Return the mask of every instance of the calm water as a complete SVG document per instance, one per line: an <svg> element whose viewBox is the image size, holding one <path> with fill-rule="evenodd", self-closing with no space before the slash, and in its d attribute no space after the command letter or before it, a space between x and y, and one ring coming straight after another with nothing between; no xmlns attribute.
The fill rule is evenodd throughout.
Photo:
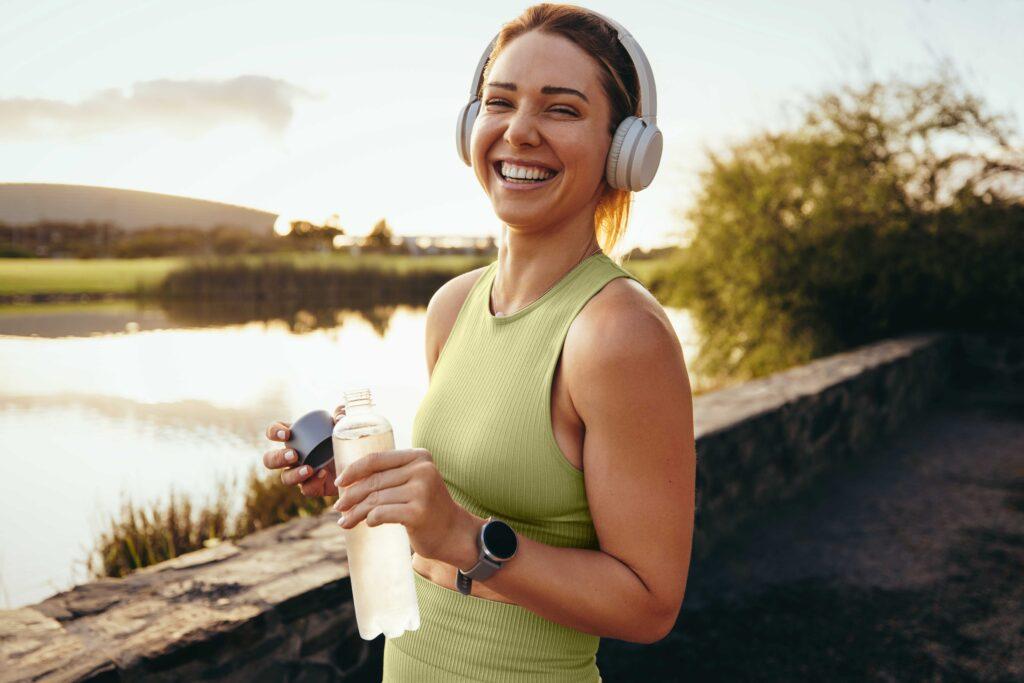
<svg viewBox="0 0 1024 683"><path fill-rule="evenodd" d="M357 310L297 311L287 319L247 319L235 310L185 315L126 303L8 307L0 310L0 428L7 450L0 467L0 519L4 535L0 553L0 607L15 607L35 602L87 579L85 561L94 539L127 496L137 503L164 500L171 488L203 498L212 493L218 477L244 476L274 444L263 437L267 425L277 419L291 420L309 410L335 408L347 387L371 387L378 408L393 423L397 448L409 448L411 421L427 386L424 344L425 308L403 306ZM689 363L695 352L689 318L684 310L667 308Z"/></svg>

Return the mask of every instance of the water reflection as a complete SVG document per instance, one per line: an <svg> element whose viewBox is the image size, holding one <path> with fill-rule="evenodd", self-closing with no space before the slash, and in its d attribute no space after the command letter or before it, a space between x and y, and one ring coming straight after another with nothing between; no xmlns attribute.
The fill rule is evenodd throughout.
<svg viewBox="0 0 1024 683"><path fill-rule="evenodd" d="M4 536L0 559L0 597L3 608L30 604L86 578L83 560L106 516L118 512L123 491L139 502L165 500L171 486L202 497L213 493L217 477L241 476L258 463L271 444L262 434L272 420L293 418L313 408L334 408L347 387L371 386L378 406L394 425L397 449L408 447L411 422L427 384L424 344L425 308L417 305L376 305L356 310L329 306L276 309L272 314L253 306L145 306L122 302L77 305L4 307L0 312L0 421L7 451L0 466L0 513ZM685 310L668 309L690 359L692 335Z"/></svg>
<svg viewBox="0 0 1024 683"><path fill-rule="evenodd" d="M173 299L147 302L119 301L73 304L0 306L0 334L24 336L55 337L79 336L173 328L217 327L255 322L280 322L292 332L301 333L313 330L338 327L348 319L362 319L382 336L386 335L388 322L400 306L424 310L429 298L425 301L411 300L402 304L365 302L361 305L289 301L223 300L194 301Z"/></svg>
<svg viewBox="0 0 1024 683"><path fill-rule="evenodd" d="M281 321L293 332L300 333L323 328L333 328L344 323L345 319L357 317L368 323L381 337L386 334L389 320L398 308L397 304L368 304L356 307L349 305L342 307L335 304L288 301L265 301L249 300L236 302L214 301L168 300L159 304L169 322L178 327L199 327L229 325L257 321ZM410 302L404 305L425 309L428 300L420 302Z"/></svg>

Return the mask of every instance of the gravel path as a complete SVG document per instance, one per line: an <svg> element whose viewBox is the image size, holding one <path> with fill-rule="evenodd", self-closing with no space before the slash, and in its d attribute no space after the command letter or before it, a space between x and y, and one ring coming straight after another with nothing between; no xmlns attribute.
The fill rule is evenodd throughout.
<svg viewBox="0 0 1024 683"><path fill-rule="evenodd" d="M763 517L691 569L686 598L674 633L654 645L644 646L613 640L603 640L597 663L608 681L1024 681L1024 406L1019 402L957 399L941 404L858 462L848 463L831 472L812 491Z"/></svg>

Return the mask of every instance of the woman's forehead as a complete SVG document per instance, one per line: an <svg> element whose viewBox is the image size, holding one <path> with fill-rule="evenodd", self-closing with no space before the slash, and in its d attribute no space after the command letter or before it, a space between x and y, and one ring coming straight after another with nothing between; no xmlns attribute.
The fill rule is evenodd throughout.
<svg viewBox="0 0 1024 683"><path fill-rule="evenodd" d="M545 86L552 85L579 90L593 99L593 91L599 83L596 63L592 57L581 48L564 37L532 31L511 41L496 58L486 80L487 84L499 83L516 85L518 91L539 91Z"/></svg>

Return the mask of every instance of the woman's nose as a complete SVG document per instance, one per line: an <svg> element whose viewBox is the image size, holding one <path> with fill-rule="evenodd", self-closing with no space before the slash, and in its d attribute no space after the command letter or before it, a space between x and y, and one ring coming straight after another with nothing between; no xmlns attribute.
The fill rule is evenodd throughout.
<svg viewBox="0 0 1024 683"><path fill-rule="evenodd" d="M509 121L504 137L506 142L511 146L536 146L540 144L540 136L536 124L535 117L529 112L521 110L513 115Z"/></svg>

